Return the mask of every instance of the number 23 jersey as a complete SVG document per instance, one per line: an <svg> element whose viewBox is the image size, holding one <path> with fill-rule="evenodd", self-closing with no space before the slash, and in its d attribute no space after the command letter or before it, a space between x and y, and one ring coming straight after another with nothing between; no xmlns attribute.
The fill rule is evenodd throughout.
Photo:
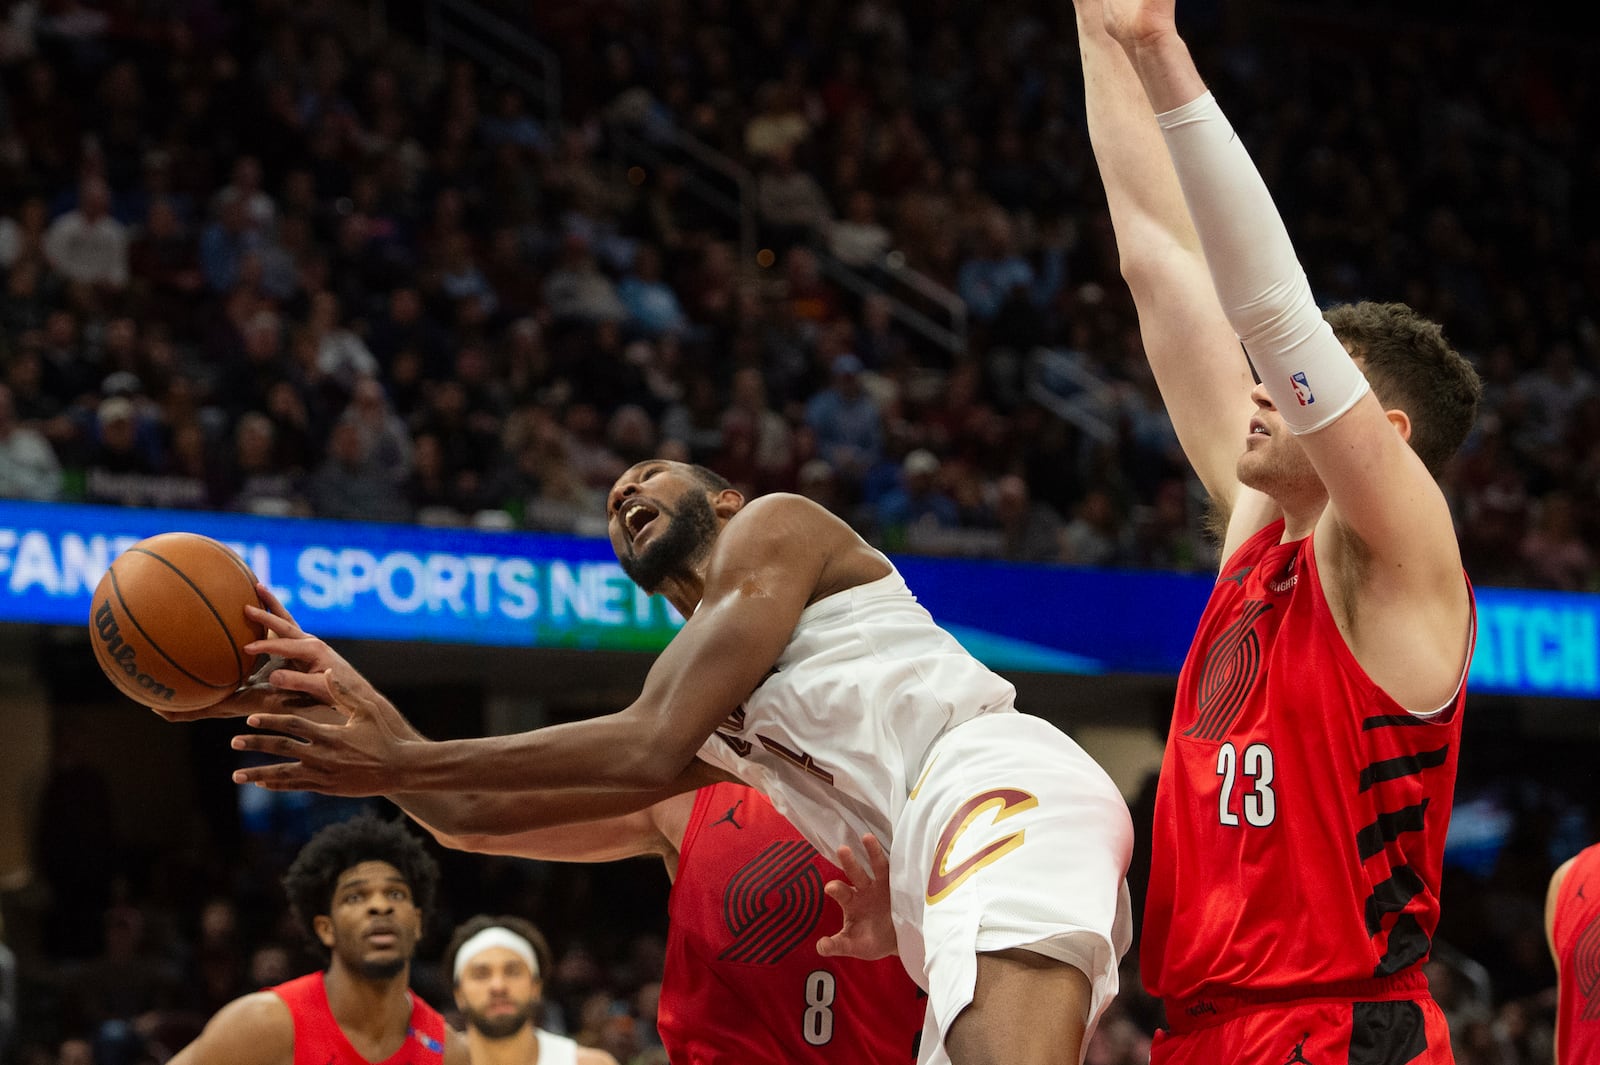
<svg viewBox="0 0 1600 1065"><path fill-rule="evenodd" d="M1281 520L1257 533L1223 566L1183 668L1159 782L1153 831L1153 865L1141 947L1143 972L1151 992L1169 1000L1225 988L1267 992L1373 979L1405 970L1426 958L1438 920L1440 874L1457 764L1465 684L1438 714L1411 715L1376 685L1356 661L1338 628L1319 581L1311 538L1281 544Z"/></svg>

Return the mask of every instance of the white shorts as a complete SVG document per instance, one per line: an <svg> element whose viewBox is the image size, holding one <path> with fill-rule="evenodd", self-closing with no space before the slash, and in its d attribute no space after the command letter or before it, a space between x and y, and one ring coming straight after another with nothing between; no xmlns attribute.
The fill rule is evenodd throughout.
<svg viewBox="0 0 1600 1065"><path fill-rule="evenodd" d="M928 1065L949 1062L942 1044L952 1022L973 1001L978 953L1024 948L1075 966L1087 975L1092 987L1088 1033L1118 990L1118 963L1131 941L1131 908L1125 878L1132 848L1132 824L1125 802L1106 773L1068 737L1044 720L1020 713L994 713L960 724L936 742L895 828L889 875L899 954L908 972L929 995L919 1062Z"/></svg>

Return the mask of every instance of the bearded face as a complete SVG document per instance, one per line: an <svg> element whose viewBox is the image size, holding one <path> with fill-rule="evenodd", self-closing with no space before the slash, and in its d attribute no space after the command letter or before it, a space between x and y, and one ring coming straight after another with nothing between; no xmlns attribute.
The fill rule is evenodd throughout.
<svg viewBox="0 0 1600 1065"><path fill-rule="evenodd" d="M670 575L688 570L704 555L717 531L716 514L704 493L691 491L684 494L674 508L664 508L654 522L663 522L664 528L641 547L631 543L617 555L626 575L647 592L655 593Z"/></svg>

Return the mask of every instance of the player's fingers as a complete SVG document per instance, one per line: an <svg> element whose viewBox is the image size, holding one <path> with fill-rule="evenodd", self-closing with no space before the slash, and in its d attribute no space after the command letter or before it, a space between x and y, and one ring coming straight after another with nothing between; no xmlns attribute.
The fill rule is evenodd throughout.
<svg viewBox="0 0 1600 1065"><path fill-rule="evenodd" d="M842 880L833 880L825 883L824 890L826 896L832 899L848 912L848 906L854 899L857 893L856 888Z"/></svg>
<svg viewBox="0 0 1600 1065"><path fill-rule="evenodd" d="M849 956L849 949L843 941L845 936L841 933L820 938L816 944L816 951L819 956L826 957L832 957Z"/></svg>
<svg viewBox="0 0 1600 1065"><path fill-rule="evenodd" d="M286 736L263 734L244 734L233 738L231 745L234 750L259 754L296 761L307 750L307 745L302 741Z"/></svg>
<svg viewBox="0 0 1600 1065"><path fill-rule="evenodd" d="M874 875L874 880L881 879L888 874L889 866L888 855L874 834L868 833L862 836L863 847L867 855L870 867Z"/></svg>
<svg viewBox="0 0 1600 1065"><path fill-rule="evenodd" d="M375 690L362 678L358 677L353 684L327 670L325 677L332 696L331 705L343 710L350 711L361 709L371 709L379 704Z"/></svg>
<svg viewBox="0 0 1600 1065"><path fill-rule="evenodd" d="M325 644L317 638L304 635L292 636L278 635L252 641L243 646L243 650L249 654L262 654L281 657L291 661L303 662L312 660L326 648ZM246 611L258 608L247 607ZM262 612L257 612L269 617Z"/></svg>
<svg viewBox="0 0 1600 1065"><path fill-rule="evenodd" d="M332 705L335 696L327 681L328 674L324 672L308 673L290 669L283 669L275 671L268 679L273 687L286 691L304 694L312 697L319 702Z"/></svg>
<svg viewBox="0 0 1600 1065"><path fill-rule="evenodd" d="M296 738L297 741L309 741L315 738L321 726L299 714L265 713L253 713L248 717L246 722L250 727L269 732L279 733Z"/></svg>
<svg viewBox="0 0 1600 1065"><path fill-rule="evenodd" d="M838 849L838 864L845 873L850 883L859 887L864 887L873 883L875 878L861 862L852 848L845 846Z"/></svg>
<svg viewBox="0 0 1600 1065"><path fill-rule="evenodd" d="M255 587L258 597L267 610L278 620L278 624L271 624L271 628L280 634L305 635L292 615L266 584L258 582Z"/></svg>
<svg viewBox="0 0 1600 1065"><path fill-rule="evenodd" d="M298 762L284 762L274 764L248 767L234 771L232 778L233 782L239 784L254 784L269 790L313 790L306 774Z"/></svg>

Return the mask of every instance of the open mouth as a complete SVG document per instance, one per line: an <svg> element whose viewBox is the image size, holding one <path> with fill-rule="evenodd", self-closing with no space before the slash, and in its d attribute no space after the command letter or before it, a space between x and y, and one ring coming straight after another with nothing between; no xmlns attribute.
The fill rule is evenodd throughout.
<svg viewBox="0 0 1600 1065"><path fill-rule="evenodd" d="M635 541L643 531L660 513L647 503L640 501L630 501L623 508L621 519L630 541Z"/></svg>

